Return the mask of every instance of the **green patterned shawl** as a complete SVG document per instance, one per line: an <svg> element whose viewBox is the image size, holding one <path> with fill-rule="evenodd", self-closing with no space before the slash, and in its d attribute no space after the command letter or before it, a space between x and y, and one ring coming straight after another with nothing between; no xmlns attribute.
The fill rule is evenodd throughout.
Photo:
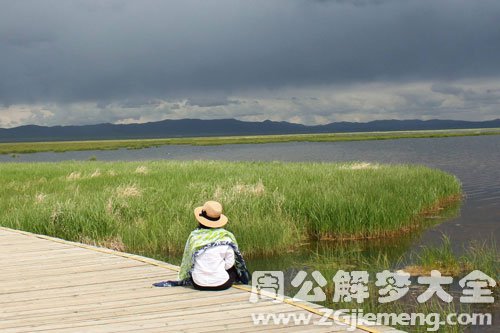
<svg viewBox="0 0 500 333"><path fill-rule="evenodd" d="M249 274L242 256L238 248L237 241L232 233L222 228L217 228L213 229L197 229L191 232L186 243L182 261L178 278L181 281L185 281L191 278L191 272L194 266L194 260L198 254L199 254L207 248L222 245L228 245L232 247L235 253L235 267L238 273L239 282L247 284L249 280Z"/></svg>

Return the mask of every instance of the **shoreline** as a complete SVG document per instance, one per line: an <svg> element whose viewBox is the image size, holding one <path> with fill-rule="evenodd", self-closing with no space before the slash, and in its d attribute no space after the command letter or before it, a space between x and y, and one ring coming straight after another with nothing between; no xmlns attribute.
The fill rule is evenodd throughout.
<svg viewBox="0 0 500 333"><path fill-rule="evenodd" d="M20 142L0 143L0 154L6 155L11 154L14 159L17 154L26 154L44 152L58 152L104 150L133 149L139 149L173 145L210 146L233 144L253 144L299 142L333 142L356 141L389 140L412 138L438 138L471 136L500 135L500 128L488 128L486 129L428 130L410 131L368 132L305 134L264 135L246 136L197 137L145 139L101 140L71 141Z"/></svg>
<svg viewBox="0 0 500 333"><path fill-rule="evenodd" d="M412 220L414 222L402 227L401 229L388 231L383 231L379 234L367 235L348 235L336 237L331 235L326 234L319 237L319 241L345 242L350 241L362 241L382 239L392 239L405 234L418 230L420 230L432 224L424 222L434 213L450 208L454 205L460 204L465 196L464 192L458 194L454 194L447 197L438 199L435 203L425 208L415 216ZM446 220L446 217L440 217L439 220Z"/></svg>

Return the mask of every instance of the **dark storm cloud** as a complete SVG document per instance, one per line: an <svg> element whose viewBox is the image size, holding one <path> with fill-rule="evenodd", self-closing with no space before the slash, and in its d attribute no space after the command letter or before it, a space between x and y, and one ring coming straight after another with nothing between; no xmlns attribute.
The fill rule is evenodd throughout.
<svg viewBox="0 0 500 333"><path fill-rule="evenodd" d="M333 2L339 4L343 4L357 6L368 6L379 5L388 2L399 1L403 1L401 0L315 0L315 1L324 3Z"/></svg>
<svg viewBox="0 0 500 333"><path fill-rule="evenodd" d="M431 91L447 95L451 95L456 96L461 98L465 101L471 103L475 103L478 105L484 105L488 104L492 105L496 105L500 104L500 90L496 89L487 89L483 91L476 91L472 89L466 89L451 84L441 83L436 83L431 86Z"/></svg>
<svg viewBox="0 0 500 333"><path fill-rule="evenodd" d="M238 104L241 102L234 100L230 100L226 97L222 97L215 95L207 95L205 96L191 97L187 99L187 105L197 106L202 107L207 107L224 106L234 104Z"/></svg>
<svg viewBox="0 0 500 333"><path fill-rule="evenodd" d="M448 80L500 75L500 42L500 0L464 1L416 0L384 1L380 0L280 1L159 1L104 1L96 0L74 1L0 0L0 104L94 101L105 104L117 99L186 98L193 103L216 105L218 101L195 101L195 95L212 91L223 96L254 89L267 89L377 81Z"/></svg>
<svg viewBox="0 0 500 333"><path fill-rule="evenodd" d="M431 86L431 90L434 92L439 93L450 95L460 95L464 90L461 88L450 84L444 83L436 83Z"/></svg>

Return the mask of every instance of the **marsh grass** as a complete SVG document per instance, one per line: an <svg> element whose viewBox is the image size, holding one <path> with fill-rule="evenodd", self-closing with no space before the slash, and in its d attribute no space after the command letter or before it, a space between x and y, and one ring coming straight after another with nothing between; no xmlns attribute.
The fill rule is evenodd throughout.
<svg viewBox="0 0 500 333"><path fill-rule="evenodd" d="M419 254L416 254L416 266L408 267L408 271L413 274L419 273L421 275L430 273L431 270L438 270L443 274L456 276L464 270L470 269L470 267L466 267L462 264L465 263L464 256L459 256L455 254L452 248L451 242L448 236L444 235L442 239L442 244L439 246L425 246Z"/></svg>
<svg viewBox="0 0 500 333"><path fill-rule="evenodd" d="M418 253L411 254L414 264L405 268L405 270L415 275L429 274L431 270L436 269L442 273L454 276L460 276L473 270L479 270L492 277L497 281L500 281L500 255L495 240L472 241L461 250L462 254L458 254L454 251L449 237L445 235L442 238L442 243L438 246L426 246Z"/></svg>
<svg viewBox="0 0 500 333"><path fill-rule="evenodd" d="M227 228L235 233L245 254L251 256L268 255L292 250L311 239L332 238L336 239L381 237L411 230L422 222L418 215L447 198L459 198L461 187L457 179L450 174L420 166L398 165L357 168L358 164L258 162L226 162L204 161L176 162L91 162L32 163L6 163L0 165L0 225L77 241L91 240L98 244L106 244L109 240L120 239L122 249L154 257L165 254L181 252L186 238L195 226L193 208L210 199L221 200L230 219Z"/></svg>
<svg viewBox="0 0 500 333"><path fill-rule="evenodd" d="M471 241L463 245L462 249L453 250L450 238L444 234L440 245L425 246L418 250L399 251L400 255L392 256L394 249L384 248L377 251L366 250L363 245L358 242L340 242L335 246L330 246L320 251L313 251L307 259L294 264L308 270L319 270L327 276L332 276L340 269L347 271L352 270L362 270L370 272L372 275L383 270L402 270L409 273L413 276L429 275L432 270L438 270L444 275L460 278L474 270L479 270L500 282L500 253L494 240Z"/></svg>
<svg viewBox="0 0 500 333"><path fill-rule="evenodd" d="M347 141L380 140L407 138L437 138L463 136L500 135L500 129L494 128L487 129L428 130L412 131L368 132L336 133L310 134L271 135L237 136L205 137L170 138L149 139L109 140L67 141L29 142L0 143L0 154L12 154L13 158L19 154L42 152L57 152L91 150L111 150L123 148L128 149L138 149L168 145L193 145L198 146L232 144L250 144L296 142L326 142ZM91 156L89 160L96 161L96 156Z"/></svg>
<svg viewBox="0 0 500 333"><path fill-rule="evenodd" d="M327 301L321 304L334 309L360 309L365 313L420 313L427 315L439 314L441 319L452 313L491 313L495 318L500 312L497 304L463 304L459 302L460 289L455 287L462 277L474 270L480 270L498 281L500 277L499 272L500 255L494 241L472 242L466 244L460 253L452 250L450 239L443 235L442 243L437 246L427 246L422 251L410 253L409 259L415 261L411 267L406 265L408 258L402 254L397 258L389 258L391 250L383 251L368 251L359 244L351 242L341 243L322 251L313 253L307 260L295 264L310 273L315 270L320 271L327 281L327 286L322 288L327 296ZM339 269L349 272L359 270L368 272L370 278L368 284L369 297L361 303L354 302L333 302L333 296L336 288L332 279ZM376 273L386 270L395 271L400 269L412 273L410 290L404 297L394 302L384 303L378 302L378 292L380 288L375 285ZM427 287L417 284L417 276L429 275L431 269L437 269L444 275L454 277L454 286L443 286L445 290L454 296L453 303L444 303L435 296L425 303L418 303L417 298ZM452 325L443 325L436 331L451 333L468 331L468 326ZM424 332L433 327L423 325L405 326L400 325L395 328L410 332ZM500 295L500 288L498 284L492 291L496 300ZM287 291L289 296L293 296L299 289L292 289Z"/></svg>

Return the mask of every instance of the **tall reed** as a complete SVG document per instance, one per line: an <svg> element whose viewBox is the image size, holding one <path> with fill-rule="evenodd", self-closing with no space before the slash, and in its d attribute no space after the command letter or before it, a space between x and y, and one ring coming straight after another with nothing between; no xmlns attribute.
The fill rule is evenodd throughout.
<svg viewBox="0 0 500 333"><path fill-rule="evenodd" d="M311 163L191 161L109 162L88 161L53 163L8 163L0 165L0 224L6 226L78 241L91 242L153 256L182 251L185 238L195 226L193 208L210 199L221 201L229 218L227 228L235 233L246 255L266 255L289 250L312 238L364 238L390 236L410 230L422 222L418 215L436 208L448 198L459 198L461 187L459 181L451 174L421 166L399 165L383 165L364 163Z"/></svg>

